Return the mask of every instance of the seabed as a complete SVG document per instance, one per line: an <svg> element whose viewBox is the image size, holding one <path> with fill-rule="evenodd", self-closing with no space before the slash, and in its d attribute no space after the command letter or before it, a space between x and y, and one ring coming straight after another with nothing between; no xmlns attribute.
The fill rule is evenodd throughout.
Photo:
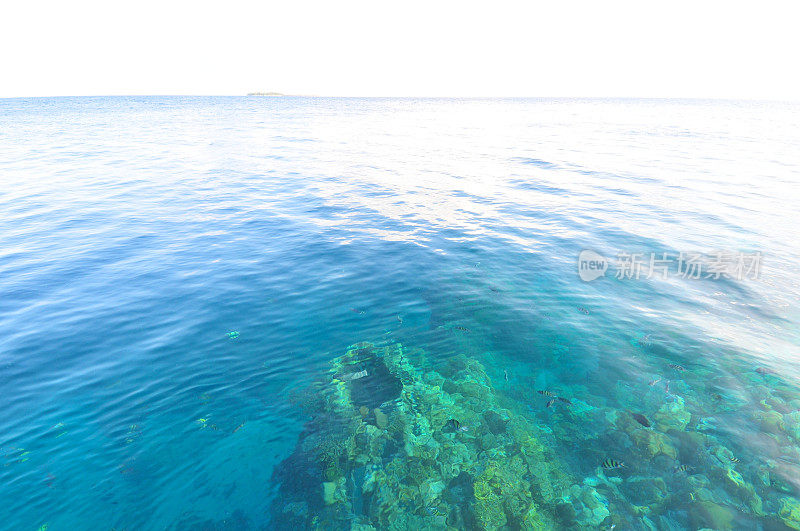
<svg viewBox="0 0 800 531"><path fill-rule="evenodd" d="M475 358L459 354L435 370L426 368L426 353L396 343L380 346L360 342L333 360L331 372L302 394L301 403L309 419L294 451L274 472L281 488L271 510L276 529L433 529L705 529L800 529L800 505L796 488L779 461L735 454L712 429L692 395L657 394L656 385L640 402L654 411L646 425L630 411L606 406L601 398L593 399L581 385L545 391L551 414L549 423L532 414L529 405L495 387L485 365ZM800 396L755 382L751 391L763 394L763 409L750 415L785 454L800 461L796 443L800 434ZM578 467L566 455L579 454L596 465Z"/></svg>

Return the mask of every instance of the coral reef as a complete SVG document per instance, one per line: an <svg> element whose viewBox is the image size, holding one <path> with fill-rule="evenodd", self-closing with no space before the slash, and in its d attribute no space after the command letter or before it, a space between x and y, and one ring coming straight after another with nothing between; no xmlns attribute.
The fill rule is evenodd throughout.
<svg viewBox="0 0 800 531"><path fill-rule="evenodd" d="M316 407L294 453L275 471L281 485L281 494L272 509L277 528L426 529L537 529L568 525L597 525L608 516L607 501L594 491L581 492L575 502L579 509L562 518L565 512L556 510L574 483L553 451L539 441L540 429L523 416L503 407L503 397L496 392L482 364L462 356L452 359L441 371L425 370L412 363L400 344L377 347L361 342L334 360L330 380L316 387L317 399L307 401Z"/></svg>
<svg viewBox="0 0 800 531"><path fill-rule="evenodd" d="M800 393L773 375L750 374L744 385L701 368L683 378L659 385L658 375L648 376L644 384L617 379L610 400L579 381L568 385L549 370L531 374L527 385L509 385L509 372L518 383L526 376L493 363L494 353L451 356L432 369L425 352L406 349L396 343L378 347L361 342L333 361L330 373L298 397L310 418L293 454L275 471L281 490L271 509L276 528L334 529L610 529L741 528L800 529L800 447ZM741 425L746 421L748 440L731 436L722 428Z"/></svg>

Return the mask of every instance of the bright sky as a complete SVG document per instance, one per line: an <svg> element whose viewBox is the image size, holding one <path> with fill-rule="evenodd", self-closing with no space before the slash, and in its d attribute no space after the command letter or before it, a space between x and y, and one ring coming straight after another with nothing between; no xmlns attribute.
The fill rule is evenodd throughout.
<svg viewBox="0 0 800 531"><path fill-rule="evenodd" d="M274 91L296 94L370 96L609 96L800 99L798 8L796 2L674 1L563 1L547 2L408 0L400 2L335 0L235 1L167 0L21 0L6 2L0 22L0 97L68 95L143 94L242 94L253 91Z"/></svg>

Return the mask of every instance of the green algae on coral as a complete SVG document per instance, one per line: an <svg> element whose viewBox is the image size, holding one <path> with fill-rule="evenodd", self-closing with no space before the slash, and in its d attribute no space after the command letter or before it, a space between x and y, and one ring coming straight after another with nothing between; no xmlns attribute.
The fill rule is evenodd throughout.
<svg viewBox="0 0 800 531"><path fill-rule="evenodd" d="M779 515L784 524L793 529L800 530L800 500L789 497L785 497L780 500Z"/></svg>

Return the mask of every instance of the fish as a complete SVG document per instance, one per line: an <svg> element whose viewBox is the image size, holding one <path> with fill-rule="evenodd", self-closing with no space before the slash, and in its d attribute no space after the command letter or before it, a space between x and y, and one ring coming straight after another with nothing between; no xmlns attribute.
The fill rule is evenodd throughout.
<svg viewBox="0 0 800 531"><path fill-rule="evenodd" d="M350 311L356 313L360 315L362 315L366 313L365 310L357 308L350 308Z"/></svg>
<svg viewBox="0 0 800 531"><path fill-rule="evenodd" d="M653 380L648 383L649 386L653 386L662 380L660 379L662 378L658 378Z"/></svg>
<svg viewBox="0 0 800 531"><path fill-rule="evenodd" d="M449 431L459 431L461 427L460 422L457 420L452 418L447 420L443 428Z"/></svg>
<svg viewBox="0 0 800 531"><path fill-rule="evenodd" d="M676 467L675 466L675 471L678 472L690 472L694 468L686 464L682 464Z"/></svg>
<svg viewBox="0 0 800 531"><path fill-rule="evenodd" d="M467 328L459 325L455 325L457 326L452 327L456 330L467 332L471 331Z"/></svg>
<svg viewBox="0 0 800 531"><path fill-rule="evenodd" d="M538 393L545 396L552 397L556 397L556 395L550 391L546 390L538 390L537 393Z"/></svg>
<svg viewBox="0 0 800 531"><path fill-rule="evenodd" d="M668 367L680 372L682 372L686 370L685 368L680 365L676 364L669 364Z"/></svg>
<svg viewBox="0 0 800 531"><path fill-rule="evenodd" d="M235 433L245 425L245 422L243 422L235 428L232 433Z"/></svg>
<svg viewBox="0 0 800 531"><path fill-rule="evenodd" d="M615 469L624 468L626 465L622 462L617 461L611 458L607 458L602 462L601 466L605 469Z"/></svg>
<svg viewBox="0 0 800 531"><path fill-rule="evenodd" d="M556 400L556 398L552 398L554 399L550 399L546 404L545 407L548 408L552 407Z"/></svg>
<svg viewBox="0 0 800 531"><path fill-rule="evenodd" d="M631 416L640 424L646 427L650 427L651 425L648 419L643 415L638 413L630 412Z"/></svg>
<svg viewBox="0 0 800 531"><path fill-rule="evenodd" d="M506 382L510 381L509 380L508 374L506 369L505 371L504 369L504 377Z"/></svg>
<svg viewBox="0 0 800 531"><path fill-rule="evenodd" d="M556 397L556 399L568 405L572 405L572 403L569 399L561 397Z"/></svg>
<svg viewBox="0 0 800 531"><path fill-rule="evenodd" d="M590 313L590 311L584 307L577 307L578 311L584 314L589 315Z"/></svg>
<svg viewBox="0 0 800 531"><path fill-rule="evenodd" d="M731 462L736 463L740 463L740 460L734 456L730 456L732 457L727 457Z"/></svg>
<svg viewBox="0 0 800 531"><path fill-rule="evenodd" d="M775 374L777 373L773 370L769 368L765 367L759 367L754 370L759 374L762 375L768 375Z"/></svg>
<svg viewBox="0 0 800 531"><path fill-rule="evenodd" d="M400 317L399 313L396 317L399 323L402 324L403 324L403 319L401 315Z"/></svg>

